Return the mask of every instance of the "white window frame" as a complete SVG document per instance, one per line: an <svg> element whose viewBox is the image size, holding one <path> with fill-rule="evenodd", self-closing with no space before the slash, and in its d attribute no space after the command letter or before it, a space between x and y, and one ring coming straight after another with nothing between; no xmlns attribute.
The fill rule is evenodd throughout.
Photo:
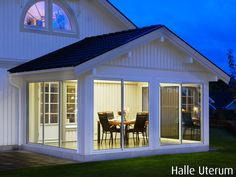
<svg viewBox="0 0 236 177"><path fill-rule="evenodd" d="M65 94L66 92L65 97L66 113L65 112L66 120L68 121L67 115L70 114L70 115L74 115L75 117L75 122L70 122L66 122L67 125L77 125L77 110L78 112L77 108L78 102L77 91L77 87L78 87L76 83L74 82L66 82L65 85L65 90L66 88ZM67 110L69 104L74 104L75 106L75 112L73 113L68 113ZM70 103L66 100L68 100L68 95L70 94L74 94L75 96L75 101L74 103ZM67 86L74 86L75 88L75 93L68 93L67 88Z"/></svg>
<svg viewBox="0 0 236 177"><path fill-rule="evenodd" d="M59 112L60 101L59 103L60 99L60 95L59 88L60 83L58 82L45 82L43 83L44 91L41 90L41 88L39 88L39 98L41 98L41 94L43 94L43 100L39 99L40 103L39 101L39 107L41 106L45 107L42 110L44 111L43 113L39 111L40 119L40 125L58 125L59 123L59 118L60 110ZM58 99L57 103L51 103L51 94L56 94L58 95ZM51 84L58 84L58 90L57 94L56 92L51 92ZM58 113L51 113L51 105L53 104L58 106ZM57 122L58 123L51 123L51 115L58 115ZM45 91L45 84L49 84L49 88L48 92ZM49 95L48 102L46 103L45 95L47 94ZM49 105L48 112L47 114L45 111L45 110L46 105ZM44 120L42 124L41 120L41 115L43 114L44 115ZM45 122L45 116L48 115L48 123ZM41 110L40 107L39 110L40 110ZM41 102L42 101L44 102Z"/></svg>
<svg viewBox="0 0 236 177"><path fill-rule="evenodd" d="M200 126L200 141L195 141L199 143L189 143L192 144L203 144L204 142L204 113L203 106L204 92L204 88L202 83L192 82L194 83L188 82L184 82L180 83L174 82L159 82L160 86L160 89L163 85L166 86L178 86L179 88L179 142L180 142L179 144L171 145L164 145L160 144L161 147L176 146L187 145L181 141L183 141L182 132L182 95L182 87L184 87L187 85L193 85L200 86L201 91L200 104L201 111ZM159 140L161 143L161 103L159 98L159 117L160 115L159 124ZM159 93L160 97L161 97L161 92Z"/></svg>

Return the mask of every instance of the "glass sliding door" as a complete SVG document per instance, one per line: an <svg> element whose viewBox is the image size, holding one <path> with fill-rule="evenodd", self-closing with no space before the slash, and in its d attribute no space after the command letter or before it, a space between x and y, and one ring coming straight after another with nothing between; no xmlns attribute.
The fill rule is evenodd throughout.
<svg viewBox="0 0 236 177"><path fill-rule="evenodd" d="M192 84L183 84L182 87L182 135L183 143L193 143L193 141L201 141L201 112L202 114L201 105L202 95L201 90L202 90L200 85Z"/></svg>
<svg viewBox="0 0 236 177"><path fill-rule="evenodd" d="M198 143L202 141L201 138L202 111L202 86L197 84L161 84L160 92L161 120L161 145L181 144Z"/></svg>
<svg viewBox="0 0 236 177"><path fill-rule="evenodd" d="M124 110L125 114L124 125L124 142L125 148L133 148L137 147L148 146L149 136L148 129L149 131L149 84L146 82L131 82L125 81L124 84Z"/></svg>
<svg viewBox="0 0 236 177"><path fill-rule="evenodd" d="M160 125L161 131L161 144L164 145L179 144L180 142L179 120L180 118L180 108L179 104L180 100L179 94L180 92L180 87L179 85L171 84L161 84L160 94L161 106L161 110L160 108L161 114L161 127Z"/></svg>
<svg viewBox="0 0 236 177"><path fill-rule="evenodd" d="M97 150L110 149L121 148L122 140L121 128L122 124L121 119L121 90L122 86L121 81L103 80L95 80L94 83L94 149Z"/></svg>
<svg viewBox="0 0 236 177"><path fill-rule="evenodd" d="M28 122L28 143L38 143L42 144L70 149L77 149L77 81L67 81L61 82L53 81L51 82L29 83L28 88L28 113L29 117Z"/></svg>

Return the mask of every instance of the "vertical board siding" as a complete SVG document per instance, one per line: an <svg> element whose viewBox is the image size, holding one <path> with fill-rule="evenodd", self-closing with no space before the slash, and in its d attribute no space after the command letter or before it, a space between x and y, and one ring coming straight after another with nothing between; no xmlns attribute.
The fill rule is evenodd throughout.
<svg viewBox="0 0 236 177"><path fill-rule="evenodd" d="M54 33L53 35L49 33L43 33L39 31L34 32L22 31L21 28L21 23L23 23L23 19L21 17L26 5L30 2L33 2L33 0L22 0L23 3L21 7L20 0L0 0L0 16L3 17L1 22L0 33L0 58L7 59L25 59L30 60L46 54L73 43L78 41L86 37L91 36L114 32L119 31L127 29L123 24L113 17L105 10L101 7L94 1L82 0L79 1L75 0L71 0L65 1L68 5L74 12L78 25L78 37L73 36L73 37L64 36L58 33Z"/></svg>
<svg viewBox="0 0 236 177"><path fill-rule="evenodd" d="M116 66L120 66L142 68L156 69L165 70L177 71L188 72L202 72L206 71L202 66L195 61L191 64L187 63L188 57L188 55L181 51L176 47L167 41L163 43L155 41L156 42L151 42L148 44L138 47L131 51L132 55L131 56L125 55L121 56L114 60L112 60L106 63L107 65Z"/></svg>
<svg viewBox="0 0 236 177"><path fill-rule="evenodd" d="M11 86L8 80L8 75L6 70L2 69L0 69L0 146L5 145L13 145L17 144L17 129L18 131L17 122L17 118L18 106L17 108L18 102L18 98L17 89Z"/></svg>

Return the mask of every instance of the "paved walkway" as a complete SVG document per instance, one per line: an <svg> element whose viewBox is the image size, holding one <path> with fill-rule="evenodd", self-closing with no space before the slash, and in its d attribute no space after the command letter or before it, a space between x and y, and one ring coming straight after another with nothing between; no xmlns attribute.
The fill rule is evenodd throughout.
<svg viewBox="0 0 236 177"><path fill-rule="evenodd" d="M11 170L21 168L33 167L42 166L46 166L63 164L75 163L72 161L66 160L48 156L30 152L22 151L11 151L7 152L0 152L0 171Z"/></svg>

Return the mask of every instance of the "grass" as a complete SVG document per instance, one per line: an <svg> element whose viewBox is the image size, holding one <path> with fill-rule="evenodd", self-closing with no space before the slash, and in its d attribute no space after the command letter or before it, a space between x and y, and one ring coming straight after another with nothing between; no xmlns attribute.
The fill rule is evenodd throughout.
<svg viewBox="0 0 236 177"><path fill-rule="evenodd" d="M212 129L210 141L211 141L211 146L217 149L216 151L207 152L201 153L183 154L169 155L165 155L149 157L132 159L98 162L90 163L74 164L55 166L21 169L13 171L0 172L0 177L117 177L115 176L122 177L164 177L171 176L171 166L178 166L189 165L192 167L198 168L198 166L219 167L230 167L236 169L236 136L233 135L225 130L221 129Z"/></svg>

